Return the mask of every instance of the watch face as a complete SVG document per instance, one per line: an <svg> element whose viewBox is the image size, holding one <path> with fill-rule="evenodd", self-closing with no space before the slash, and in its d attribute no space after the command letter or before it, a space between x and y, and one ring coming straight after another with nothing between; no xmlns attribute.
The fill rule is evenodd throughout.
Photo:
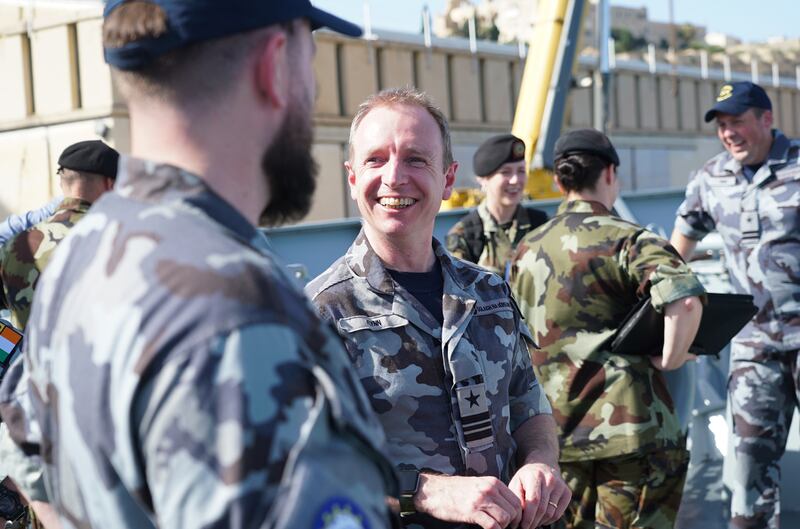
<svg viewBox="0 0 800 529"><path fill-rule="evenodd" d="M401 494L411 494L415 493L418 487L419 476L419 472L415 470L398 470L400 490Z"/></svg>
<svg viewBox="0 0 800 529"><path fill-rule="evenodd" d="M23 507L18 495L4 486L0 485L0 516L8 520L11 519L15 519L19 514Z"/></svg>

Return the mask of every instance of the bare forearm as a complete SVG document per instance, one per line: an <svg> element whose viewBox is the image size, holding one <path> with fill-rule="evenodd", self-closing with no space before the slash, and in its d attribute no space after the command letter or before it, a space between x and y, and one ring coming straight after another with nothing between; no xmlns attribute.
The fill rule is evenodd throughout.
<svg viewBox="0 0 800 529"><path fill-rule="evenodd" d="M664 310L664 341L661 368L669 370L679 368L689 357L688 350L695 338L702 316L703 307L699 297L693 296L677 300L667 305Z"/></svg>
<svg viewBox="0 0 800 529"><path fill-rule="evenodd" d="M556 424L551 414L541 414L528 419L512 434L517 444L517 461L519 466L532 463L540 463L558 469L559 448L556 430Z"/></svg>
<svg viewBox="0 0 800 529"><path fill-rule="evenodd" d="M692 256L697 245L698 241L685 236L682 232L675 228L672 233L670 240L671 245L675 248L684 260L688 262Z"/></svg>

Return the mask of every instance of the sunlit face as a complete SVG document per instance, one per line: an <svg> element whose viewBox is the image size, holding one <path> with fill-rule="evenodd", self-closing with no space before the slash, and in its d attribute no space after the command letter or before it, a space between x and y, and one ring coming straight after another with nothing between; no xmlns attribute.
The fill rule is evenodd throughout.
<svg viewBox="0 0 800 529"><path fill-rule="evenodd" d="M442 200L449 197L454 183L457 164L453 163L448 167L443 167L443 144L440 130L434 118L422 107L414 105L378 106L364 116L353 137L351 160L345 164L352 198L356 201L369 235L417 239L429 245L435 217L440 208Z"/></svg>
<svg viewBox="0 0 800 529"><path fill-rule="evenodd" d="M752 108L741 114L736 115L717 113L716 118L718 136L724 148L738 161L744 165L754 165L762 162L767 158L772 142L772 111L764 111L760 117L756 116Z"/></svg>
<svg viewBox="0 0 800 529"><path fill-rule="evenodd" d="M497 171L490 175L483 177L479 177L479 181L483 190L486 194L486 200L492 205L503 207L516 207L523 198L527 179L527 172L525 159L514 162L509 162L502 165Z"/></svg>

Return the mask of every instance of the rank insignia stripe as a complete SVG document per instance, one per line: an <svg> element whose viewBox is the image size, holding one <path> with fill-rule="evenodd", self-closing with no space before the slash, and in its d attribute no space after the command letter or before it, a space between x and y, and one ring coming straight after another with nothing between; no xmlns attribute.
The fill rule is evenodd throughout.
<svg viewBox="0 0 800 529"><path fill-rule="evenodd" d="M488 400L484 383L480 382L456 388L459 410L464 438L467 447L472 448L484 447L493 444L493 434L491 418L491 413L488 407Z"/></svg>

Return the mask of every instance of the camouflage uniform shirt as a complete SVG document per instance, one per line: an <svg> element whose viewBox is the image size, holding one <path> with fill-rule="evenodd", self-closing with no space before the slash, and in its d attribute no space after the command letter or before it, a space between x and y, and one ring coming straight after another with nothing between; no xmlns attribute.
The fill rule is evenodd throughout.
<svg viewBox="0 0 800 529"><path fill-rule="evenodd" d="M759 311L752 321L737 336L736 340L762 344L777 352L800 348L800 142L790 140L776 129L773 134L773 143L767 159L749 182L744 176L741 164L726 151L710 159L703 168L692 176L687 186L685 199L678 211L675 227L689 238L699 240L712 231L718 231L724 241L724 253L735 291L753 295Z"/></svg>
<svg viewBox="0 0 800 529"><path fill-rule="evenodd" d="M446 246L453 256L475 263L484 268L505 277L516 246L523 237L532 230L547 220L547 215L540 210L530 209L518 205L511 223L505 227L498 224L489 211L484 200L477 208L476 213L478 218L473 218L475 214L469 214L454 225L448 233L446 239ZM484 243L481 253L477 256L470 244L472 240L480 240ZM481 230L481 233L472 233L476 230Z"/></svg>
<svg viewBox="0 0 800 529"><path fill-rule="evenodd" d="M25 369L10 372L0 390L0 410L17 444L40 443L48 492L66 527L155 528L322 527L327 524L377 528L390 526L384 495L396 493L392 466L381 454L384 437L337 335L317 318L312 307L268 249L266 238L197 177L171 166L122 158L115 192L106 193L60 245L37 287L23 355Z"/></svg>
<svg viewBox="0 0 800 529"><path fill-rule="evenodd" d="M507 481L511 475L516 445L511 435L521 423L540 413L550 413L550 407L532 372L528 350L530 336L503 280L471 264L452 258L436 240L432 243L443 272L443 326L414 298L392 280L362 231L346 254L307 286L306 290L324 318L331 320L345 341L350 357L386 432L389 456L394 464L451 475L491 475Z"/></svg>
<svg viewBox="0 0 800 529"><path fill-rule="evenodd" d="M0 250L0 280L11 315L11 321L18 329L23 329L27 323L30 312L34 289L41 273L50 260L54 250L78 220L82 218L91 206L89 202L76 198L65 198L60 203L53 214L45 220L11 238Z"/></svg>
<svg viewBox="0 0 800 529"><path fill-rule="evenodd" d="M664 448L682 447L683 441L679 423L662 373L651 366L645 350L641 356L615 356L607 350L607 342L636 302L649 292L656 310L677 299L704 293L702 286L667 241L641 227L617 218L598 202L574 201L562 203L556 216L526 237L519 245L515 267L513 288L523 313L541 349L533 352L533 363L537 376L552 404L554 417L559 425L562 461L606 458Z"/></svg>

